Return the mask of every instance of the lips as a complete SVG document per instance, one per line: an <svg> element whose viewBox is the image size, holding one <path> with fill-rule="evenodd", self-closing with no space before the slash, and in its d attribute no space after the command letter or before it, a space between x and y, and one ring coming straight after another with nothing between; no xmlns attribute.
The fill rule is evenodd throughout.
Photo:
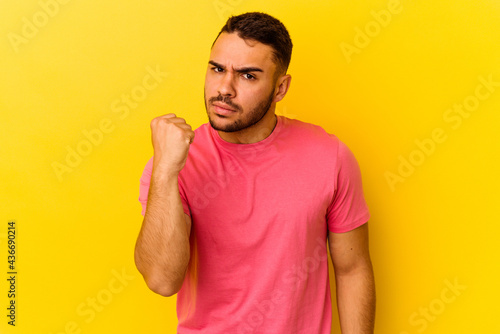
<svg viewBox="0 0 500 334"><path fill-rule="evenodd" d="M216 113L220 115L230 115L234 113L236 111L224 103L216 102L212 104L214 108Z"/></svg>

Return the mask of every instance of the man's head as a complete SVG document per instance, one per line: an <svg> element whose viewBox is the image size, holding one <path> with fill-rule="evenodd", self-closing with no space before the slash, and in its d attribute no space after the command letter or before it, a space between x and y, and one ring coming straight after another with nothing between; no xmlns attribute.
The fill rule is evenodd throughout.
<svg viewBox="0 0 500 334"><path fill-rule="evenodd" d="M230 17L219 33L212 46L205 82L205 104L211 125L217 130L225 132L233 132L240 131L270 119L269 111L274 115L275 103L282 99L288 90L291 78L286 72L291 59L292 43L287 30L281 22L267 14L252 12Z"/></svg>
<svg viewBox="0 0 500 334"><path fill-rule="evenodd" d="M276 75L282 75L286 74L291 58L292 49L293 45L288 32L284 25L277 19L267 14L258 12L251 12L235 16L233 16L228 19L216 38L212 46L214 45L221 33L237 33L240 38L247 40L253 40L269 46L273 49L273 60L277 65L277 70Z"/></svg>

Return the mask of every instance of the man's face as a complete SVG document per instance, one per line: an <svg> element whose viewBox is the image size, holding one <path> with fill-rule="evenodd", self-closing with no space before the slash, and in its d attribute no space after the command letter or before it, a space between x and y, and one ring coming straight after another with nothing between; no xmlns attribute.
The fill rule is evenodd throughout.
<svg viewBox="0 0 500 334"><path fill-rule="evenodd" d="M273 49L269 46L253 40L243 40L235 33L222 33L218 38L211 51L205 82L205 104L209 120L212 127L217 130L227 132L234 132L250 127L261 120L273 104L276 82L275 78L276 64L272 61Z"/></svg>

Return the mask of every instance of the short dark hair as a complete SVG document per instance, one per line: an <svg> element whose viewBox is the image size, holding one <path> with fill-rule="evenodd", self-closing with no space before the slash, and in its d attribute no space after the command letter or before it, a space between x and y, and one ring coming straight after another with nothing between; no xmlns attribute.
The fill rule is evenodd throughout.
<svg viewBox="0 0 500 334"><path fill-rule="evenodd" d="M237 32L240 38L245 39L255 40L263 44L273 47L273 59L277 66L276 76L281 73L286 73L290 62L293 44L286 28L279 20L267 14L260 12L249 12L236 16L231 16L226 22L217 36L212 46L212 48L221 33L225 32L230 33Z"/></svg>

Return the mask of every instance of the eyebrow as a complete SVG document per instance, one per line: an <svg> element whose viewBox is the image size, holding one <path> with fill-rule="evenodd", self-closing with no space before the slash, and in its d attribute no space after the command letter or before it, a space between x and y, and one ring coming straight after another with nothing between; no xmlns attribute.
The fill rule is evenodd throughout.
<svg viewBox="0 0 500 334"><path fill-rule="evenodd" d="M239 73L258 72L264 72L261 68L255 67L251 67L244 67L236 69L234 70ZM214 61L210 60L209 63L210 64L214 66L219 67L223 69L226 69L225 66Z"/></svg>

